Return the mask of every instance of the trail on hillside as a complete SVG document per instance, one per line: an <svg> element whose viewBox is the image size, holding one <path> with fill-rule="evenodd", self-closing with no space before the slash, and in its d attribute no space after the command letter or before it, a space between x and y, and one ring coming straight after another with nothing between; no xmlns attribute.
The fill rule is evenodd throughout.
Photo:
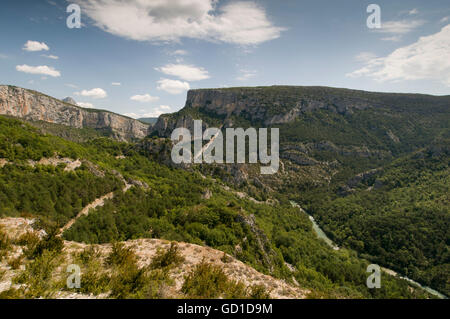
<svg viewBox="0 0 450 319"><path fill-rule="evenodd" d="M83 216L87 216L89 213L91 209L95 209L95 208L104 206L105 200L112 199L114 198L114 192L111 192L101 197L96 199L81 210L77 215L77 216L70 220L66 225L61 228L59 232L59 236L60 236L67 230L72 227L75 222L80 218ZM126 184L122 190L124 193L130 189L133 185L129 184L124 180L122 181Z"/></svg>

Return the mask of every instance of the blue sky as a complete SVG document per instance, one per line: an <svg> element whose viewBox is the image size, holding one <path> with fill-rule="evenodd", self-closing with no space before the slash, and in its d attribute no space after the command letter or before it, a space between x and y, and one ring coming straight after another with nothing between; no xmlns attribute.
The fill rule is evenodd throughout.
<svg viewBox="0 0 450 319"><path fill-rule="evenodd" d="M0 3L0 83L15 85L36 90L58 98L73 97L81 106L100 108L135 117L147 117L176 111L184 106L187 89L263 85L318 85L388 92L407 92L450 95L450 6L448 0L370 0L314 0L253 1L211 0L77 0L69 1L57 0L39 1L5 0ZM66 8L73 2L81 7L82 29L69 29L66 24ZM366 22L368 15L366 8L373 2L381 7L381 29L368 29Z"/></svg>

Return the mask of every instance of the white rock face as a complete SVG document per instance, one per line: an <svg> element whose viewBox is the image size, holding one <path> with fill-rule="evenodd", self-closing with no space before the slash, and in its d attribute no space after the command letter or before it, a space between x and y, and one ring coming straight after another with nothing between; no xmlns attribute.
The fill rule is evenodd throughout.
<svg viewBox="0 0 450 319"><path fill-rule="evenodd" d="M7 115L34 121L42 121L70 126L77 128L110 129L117 138L123 140L142 138L148 135L149 125L140 122L136 120L106 111L89 110L76 106L37 92L13 86L0 86L0 115Z"/></svg>

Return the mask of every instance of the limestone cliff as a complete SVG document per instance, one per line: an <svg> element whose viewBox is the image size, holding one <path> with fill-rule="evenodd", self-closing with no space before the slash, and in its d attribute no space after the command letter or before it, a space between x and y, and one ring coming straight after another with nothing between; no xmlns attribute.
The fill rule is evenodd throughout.
<svg viewBox="0 0 450 319"><path fill-rule="evenodd" d="M169 136L172 130L177 127L185 127L190 128L193 122L193 114L200 112L204 115L210 115L219 119L224 123L229 123L232 127L232 117L238 117L265 126L292 122L304 112L322 109L341 114L348 114L358 110L377 106L381 103L375 103L367 96L367 92L321 87L272 86L272 87L236 88L190 90L187 95L187 99L185 107L182 111L171 115L162 115L152 130L159 136Z"/></svg>
<svg viewBox="0 0 450 319"><path fill-rule="evenodd" d="M149 125L143 123L133 119L106 111L86 109L80 107L51 97L37 92L13 86L0 86L0 114L12 116L33 121L42 121L70 126L77 128L90 128L104 130L110 130L114 137L121 140L139 139L145 137L148 133Z"/></svg>

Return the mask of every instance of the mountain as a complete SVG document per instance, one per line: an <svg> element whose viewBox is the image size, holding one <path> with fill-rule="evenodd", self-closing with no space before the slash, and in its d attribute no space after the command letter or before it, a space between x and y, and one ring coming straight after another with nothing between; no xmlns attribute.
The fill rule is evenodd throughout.
<svg viewBox="0 0 450 319"><path fill-rule="evenodd" d="M138 247L131 249L137 239L144 239L146 247L157 250L155 239L174 241L181 247L186 243L214 248L244 263L258 272L283 280L293 287L309 292L309 298L423 298L429 295L406 281L383 272L382 289L367 289L367 265L377 263L448 294L448 227L450 220L448 203L449 125L448 98L421 95L376 93L328 88L280 87L190 90L185 108L176 113L161 116L149 135L125 143L103 137L91 126L54 124L52 110L90 112L38 93L12 87L6 89L1 101L10 116L0 116L0 220L18 222L23 218L40 232L40 238L30 235L11 241L8 233L0 232L0 282L4 270L15 269L13 282L22 283L25 290L17 290L20 285L13 285L0 296L51 296L59 285L48 280L34 281L65 267L63 260L80 262L88 283L82 292L113 297L162 297L164 289L175 289L167 279L181 270L176 251L164 250L156 268L140 267L136 257L144 254ZM274 175L261 175L257 164L174 165L170 160L171 142L167 137L176 126L191 127L194 119L203 119L205 126L226 127L280 127L280 170ZM218 282L228 282L227 277L211 265L200 264L187 276L179 293L183 296L207 297L194 288L209 285L207 291L219 291L218 296L246 296L242 287L229 284L216 287ZM308 214L312 215L340 249L336 250L318 237ZM66 251L62 240L86 244L84 250ZM270 292L270 287L260 288L255 296L263 296ZM45 273L40 272L42 262L53 267ZM292 201L297 202L303 209L293 206ZM148 287L160 287L156 293Z"/></svg>
<svg viewBox="0 0 450 319"><path fill-rule="evenodd" d="M320 298L427 298L428 294L402 279L383 273L383 286L379 289L368 289L366 285L368 261L349 249L334 250L317 236L306 213L292 205L287 195L272 193L270 201L262 201L229 186L222 179L202 174L201 170L169 167L149 157L143 142L159 141L163 144L163 139L147 138L143 141L126 143L94 136L87 141L75 142L47 134L21 120L0 116L0 226L0 278L0 298L49 298L71 294L75 297L90 295L99 298L161 298L169 296L205 298L265 298L269 293L283 299L290 296L289 290L299 297ZM66 288L67 265L79 264L82 275L82 287L78 294ZM26 232L15 238L15 225L32 225L34 232ZM263 286L259 285L262 274L266 275ZM66 127L72 131L80 129Z"/></svg>
<svg viewBox="0 0 450 319"><path fill-rule="evenodd" d="M201 119L205 127L257 127L277 127L280 131L280 170L274 175L260 175L256 164L217 164L196 166L204 174L211 174L224 180L261 201L281 194L299 203L309 213L315 217L326 232L338 245L354 249L363 257L395 270L446 294L450 293L449 276L450 270L448 229L450 224L450 208L448 204L449 184L449 155L444 145L450 145L450 96L437 96L413 94L381 93L323 87L300 87L274 86L273 87L206 89L189 91L185 107L178 112L161 116L151 131L153 136L170 137L173 128L186 127L192 131L194 120Z"/></svg>
<svg viewBox="0 0 450 319"><path fill-rule="evenodd" d="M0 86L0 114L12 116L32 121L41 121L70 126L76 128L89 128L102 131L106 131L115 138L122 140L138 139L145 137L148 133L148 125L136 120L110 112L101 110L85 109L75 105L70 102L64 102L41 93L13 86Z"/></svg>
<svg viewBox="0 0 450 319"><path fill-rule="evenodd" d="M240 124L249 124L260 127L265 126L282 125L292 123L308 114L314 114L323 111L346 117L373 112L382 116L386 119L393 116L392 122L397 116L405 117L409 114L418 114L424 117L441 114L448 115L448 107L450 103L450 96L435 96L415 94L402 94L369 92L354 90L323 87L274 86L270 87L211 89L190 90L187 95L187 100L184 108L176 113L160 116L154 130L159 136L168 136L173 129L181 124L188 126L194 117L199 116L211 124L221 123L231 127ZM395 140L394 135L389 136L388 132L383 132L385 136Z"/></svg>
<svg viewBox="0 0 450 319"><path fill-rule="evenodd" d="M77 102L71 97L67 97L61 101L63 101L63 102L74 105L77 105Z"/></svg>
<svg viewBox="0 0 450 319"><path fill-rule="evenodd" d="M139 118L138 120L145 123L153 125L158 121L158 118Z"/></svg>

